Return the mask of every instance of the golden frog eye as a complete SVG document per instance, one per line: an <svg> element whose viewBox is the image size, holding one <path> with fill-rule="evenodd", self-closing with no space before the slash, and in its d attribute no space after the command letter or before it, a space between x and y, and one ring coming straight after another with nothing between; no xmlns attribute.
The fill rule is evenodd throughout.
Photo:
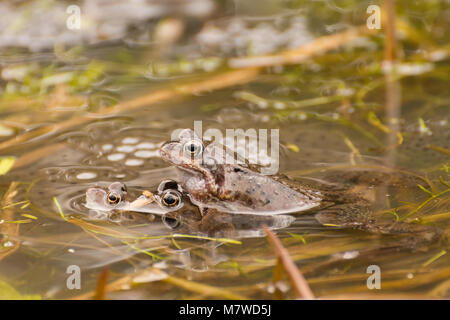
<svg viewBox="0 0 450 320"><path fill-rule="evenodd" d="M184 144L184 149L187 155L192 156L196 156L202 153L203 149L203 145L202 145L201 141L197 140L194 139L189 141Z"/></svg>
<svg viewBox="0 0 450 320"><path fill-rule="evenodd" d="M178 206L181 202L181 196L179 192L175 190L167 190L165 191L164 191L161 198L162 200L163 205L167 206L168 207L173 207Z"/></svg>
<svg viewBox="0 0 450 320"><path fill-rule="evenodd" d="M117 204L121 201L121 197L117 194L115 192L111 192L107 195L107 199L108 203L113 204L113 205Z"/></svg>

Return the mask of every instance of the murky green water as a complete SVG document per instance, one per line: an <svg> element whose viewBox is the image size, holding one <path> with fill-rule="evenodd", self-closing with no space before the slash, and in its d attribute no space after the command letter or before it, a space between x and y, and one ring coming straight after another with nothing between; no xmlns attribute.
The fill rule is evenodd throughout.
<svg viewBox="0 0 450 320"><path fill-rule="evenodd" d="M89 297L103 268L108 267L110 287L106 298L115 299L259 298L274 299L272 276L276 258L262 230L236 235L235 242L178 237L162 223L160 217L139 216L138 222L108 220L83 206L86 188L121 181L134 190L154 189L163 179L177 179L175 170L159 158L158 147L178 128L192 128L195 121L202 121L203 129L216 128L225 133L227 129L280 129L280 173L298 177L321 179L332 173L339 176L339 170L381 169L391 167L407 176L422 176L424 192L416 184L377 189L376 208L397 219L434 226L446 234L449 226L449 152L450 148L448 70L448 2L432 1L420 5L398 0L398 23L402 30L399 43L400 61L394 82L387 82L381 68L384 36L379 33L322 53L304 63L262 67L257 70L244 66L235 69L230 58L278 53L298 47L317 37L365 24L368 1L272 2L267 13L245 18L246 6L221 1L209 16L193 16L171 13L153 18L143 33L136 32L119 41L70 49L66 47L30 53L23 49L2 48L0 54L2 70L0 108L0 156L15 158L14 167L0 178L1 210L0 279L22 294L46 299ZM439 241L404 249L393 246L399 238L319 225L312 215L292 214L296 221L275 231L308 281L315 295L321 297L448 298L450 266L446 235ZM69 290L66 284L70 264L81 268L81 289ZM369 290L366 285L370 264L381 268L381 289ZM283 298L294 298L288 280L275 284ZM156 35L165 22L171 31L160 39ZM180 35L164 44L161 39L169 39L181 28ZM222 289L212 293L200 285Z"/></svg>

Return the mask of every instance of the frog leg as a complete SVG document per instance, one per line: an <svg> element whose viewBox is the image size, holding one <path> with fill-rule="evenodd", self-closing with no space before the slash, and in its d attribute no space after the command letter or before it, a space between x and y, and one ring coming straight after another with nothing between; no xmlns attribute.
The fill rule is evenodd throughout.
<svg viewBox="0 0 450 320"><path fill-rule="evenodd" d="M346 228L358 229L365 230L370 229L374 221L370 216L369 208L355 205L347 204L340 204L338 205L331 206L322 210L315 215L316 220L320 223L325 226L332 226Z"/></svg>
<svg viewBox="0 0 450 320"><path fill-rule="evenodd" d="M315 217L323 226L331 226L345 228L357 229L377 234L396 236L403 236L395 241L398 247L407 247L412 249L416 249L421 245L436 242L443 238L444 232L441 230L431 226L396 221L392 222L380 221L371 214L370 207L344 204L329 207L317 213Z"/></svg>

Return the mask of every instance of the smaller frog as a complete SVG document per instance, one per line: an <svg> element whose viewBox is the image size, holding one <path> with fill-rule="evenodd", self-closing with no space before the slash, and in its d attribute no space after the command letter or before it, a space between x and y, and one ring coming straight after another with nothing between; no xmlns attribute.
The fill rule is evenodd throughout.
<svg viewBox="0 0 450 320"><path fill-rule="evenodd" d="M180 209L183 205L181 194L181 190L177 186L176 182L170 180L160 182L156 196L147 191L148 196L142 195L138 197L134 197L128 193L128 189L124 183L118 182L113 182L106 188L97 187L89 188L86 192L86 201L85 206L89 209L105 212L122 211L131 211L136 212L162 215L166 213Z"/></svg>
<svg viewBox="0 0 450 320"><path fill-rule="evenodd" d="M86 192L86 200L85 207L92 210L104 212L121 211L127 211L129 208L132 201L131 201L125 184L118 182L114 182L106 188L99 187L95 187L89 188ZM146 212L145 207L143 212Z"/></svg>

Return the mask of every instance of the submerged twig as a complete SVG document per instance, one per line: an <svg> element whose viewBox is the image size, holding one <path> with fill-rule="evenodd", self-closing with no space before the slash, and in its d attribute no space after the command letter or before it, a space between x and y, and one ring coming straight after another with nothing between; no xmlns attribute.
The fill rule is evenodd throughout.
<svg viewBox="0 0 450 320"><path fill-rule="evenodd" d="M280 106L282 106L282 109L297 109L316 106L329 104L333 102L339 101L348 97L339 95L331 96L325 96L314 98L297 101L282 101L262 98L250 92L244 91L239 91L234 94L234 97L249 102L254 103L262 108L270 107L276 109L281 109Z"/></svg>
<svg viewBox="0 0 450 320"><path fill-rule="evenodd" d="M384 28L386 40L385 43L385 60L391 62L395 60L397 56L397 42L395 32L396 28L395 19L395 9L394 0L384 0L384 11L386 19L384 19L385 28Z"/></svg>
<svg viewBox="0 0 450 320"><path fill-rule="evenodd" d="M450 149L449 149L442 147L434 145L428 145L427 148L428 148L435 151L448 155L450 155Z"/></svg>
<svg viewBox="0 0 450 320"><path fill-rule="evenodd" d="M338 47L358 38L359 37L366 34L376 32L376 30L368 29L365 25L342 32L330 35L320 37L296 49L285 51L277 54L269 55L263 55L247 57L233 58L228 61L228 65L233 68L254 67L264 67L288 64L298 64L315 55Z"/></svg>
<svg viewBox="0 0 450 320"><path fill-rule="evenodd" d="M433 272L422 274L417 274L411 279L405 277L397 280L383 280L382 285L383 290L392 290L396 289L405 290L431 284L438 281L448 279L450 276L450 268L442 268ZM347 288L347 292L367 292L367 287L365 283L364 285L354 286ZM334 292L339 292L339 288L335 290L331 290L330 295Z"/></svg>
<svg viewBox="0 0 450 320"><path fill-rule="evenodd" d="M107 281L109 269L106 267L105 267L100 274L97 283L97 285L94 296L93 297L94 300L104 300L105 298L105 296Z"/></svg>
<svg viewBox="0 0 450 320"><path fill-rule="evenodd" d="M18 158L16 160L12 168L13 169L17 169L28 165L43 158L42 157L60 150L64 147L65 147L65 144L61 143L56 143L58 144L52 144L30 152L24 154Z"/></svg>
<svg viewBox="0 0 450 320"><path fill-rule="evenodd" d="M151 267L132 275L128 275L116 280L105 286L105 291L108 292L119 291L125 288L129 288L131 285L145 283L145 281L140 281L139 278L143 276L147 276L149 272L153 274L154 281L162 281L191 292L201 294L206 297L214 297L233 300L247 300L247 297L232 292L226 289L214 287L196 282L168 275L163 271L157 268ZM95 292L88 292L88 293L72 298L78 300L93 298ZM151 282L150 280L146 282Z"/></svg>
<svg viewBox="0 0 450 320"><path fill-rule="evenodd" d="M426 267L441 257L447 253L447 251L445 250L440 251L438 254L437 254L428 260L424 263L421 265L424 267Z"/></svg>
<svg viewBox="0 0 450 320"><path fill-rule="evenodd" d="M281 242L271 230L264 225L263 228L268 237L269 242L273 245L275 251L290 279L298 298L302 298L310 300L315 298L308 284L303 276L291 258L288 251L284 248Z"/></svg>
<svg viewBox="0 0 450 320"><path fill-rule="evenodd" d="M0 225L0 260L13 253L19 248L20 244L19 240L10 240L11 237L17 238L19 233L19 223L4 223L5 220L10 221L14 220L14 212L11 207L11 204L13 204L13 199L17 194L17 188L20 182L12 182L9 187L4 196L0 204L0 207L6 208L1 211L0 219L2 222Z"/></svg>
<svg viewBox="0 0 450 320"><path fill-rule="evenodd" d="M420 210L422 208L431 201L440 196L450 191L450 188L449 188L431 196L426 200L423 202L413 210L401 218L402 221L409 217Z"/></svg>

